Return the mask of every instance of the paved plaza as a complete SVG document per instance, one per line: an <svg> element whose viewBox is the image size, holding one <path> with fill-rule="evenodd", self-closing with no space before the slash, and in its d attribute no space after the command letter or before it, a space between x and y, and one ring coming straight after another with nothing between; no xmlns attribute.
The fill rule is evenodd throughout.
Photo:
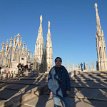
<svg viewBox="0 0 107 107"><path fill-rule="evenodd" d="M20 79L16 78L12 79L0 80L0 107L53 107L53 102L52 98L49 98L49 92L47 86L47 74L42 73L37 76L38 75L34 75L27 77L21 77ZM75 75L71 78L71 93L69 96L68 103L69 101L70 105L69 107L103 107L101 106L106 107L107 105L107 72L83 72L85 73L80 72L79 74Z"/></svg>

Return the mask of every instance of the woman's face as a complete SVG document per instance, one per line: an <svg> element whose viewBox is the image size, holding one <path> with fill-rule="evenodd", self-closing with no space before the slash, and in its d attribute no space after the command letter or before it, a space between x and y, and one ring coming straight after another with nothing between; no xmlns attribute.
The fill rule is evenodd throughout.
<svg viewBox="0 0 107 107"><path fill-rule="evenodd" d="M59 67L61 66L62 62L60 59L58 59L55 61L55 65Z"/></svg>

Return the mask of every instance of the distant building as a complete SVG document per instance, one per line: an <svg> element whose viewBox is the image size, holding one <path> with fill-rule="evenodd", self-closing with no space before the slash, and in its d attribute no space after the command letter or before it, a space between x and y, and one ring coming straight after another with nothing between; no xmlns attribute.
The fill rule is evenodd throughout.
<svg viewBox="0 0 107 107"><path fill-rule="evenodd" d="M96 41L97 55L97 70L102 71L107 71L107 63L106 50L106 45L104 37L104 35L103 31L101 27L99 13L98 15L98 10L97 3L95 3L96 18L96 25L97 29L96 36Z"/></svg>

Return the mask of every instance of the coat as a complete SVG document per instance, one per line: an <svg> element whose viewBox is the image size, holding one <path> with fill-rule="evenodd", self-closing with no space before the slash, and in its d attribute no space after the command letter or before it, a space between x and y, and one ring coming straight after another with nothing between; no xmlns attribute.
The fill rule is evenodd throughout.
<svg viewBox="0 0 107 107"><path fill-rule="evenodd" d="M69 91L71 89L70 78L68 72L64 66L58 67L54 66L54 68L53 66L49 73L48 78L48 85L49 89L53 92L54 95L61 97L66 97L67 95L66 91Z"/></svg>

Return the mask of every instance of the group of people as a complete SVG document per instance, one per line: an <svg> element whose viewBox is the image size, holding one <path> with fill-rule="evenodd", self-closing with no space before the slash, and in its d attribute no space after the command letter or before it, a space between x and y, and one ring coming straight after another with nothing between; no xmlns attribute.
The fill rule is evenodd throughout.
<svg viewBox="0 0 107 107"><path fill-rule="evenodd" d="M18 71L18 76L24 76L24 72L28 71L29 72L33 71L32 70L32 64L30 64L24 65L20 63L17 65Z"/></svg>
<svg viewBox="0 0 107 107"><path fill-rule="evenodd" d="M15 73L16 69L12 69L7 67L0 67L0 79L5 79L14 78L16 74L16 71Z"/></svg>
<svg viewBox="0 0 107 107"><path fill-rule="evenodd" d="M24 65L20 63L17 65L17 68L12 68L4 67L0 66L0 79L14 78L18 76L18 77L23 76L25 76L26 72L26 71L31 72L32 70L32 64L30 63L26 65Z"/></svg>

